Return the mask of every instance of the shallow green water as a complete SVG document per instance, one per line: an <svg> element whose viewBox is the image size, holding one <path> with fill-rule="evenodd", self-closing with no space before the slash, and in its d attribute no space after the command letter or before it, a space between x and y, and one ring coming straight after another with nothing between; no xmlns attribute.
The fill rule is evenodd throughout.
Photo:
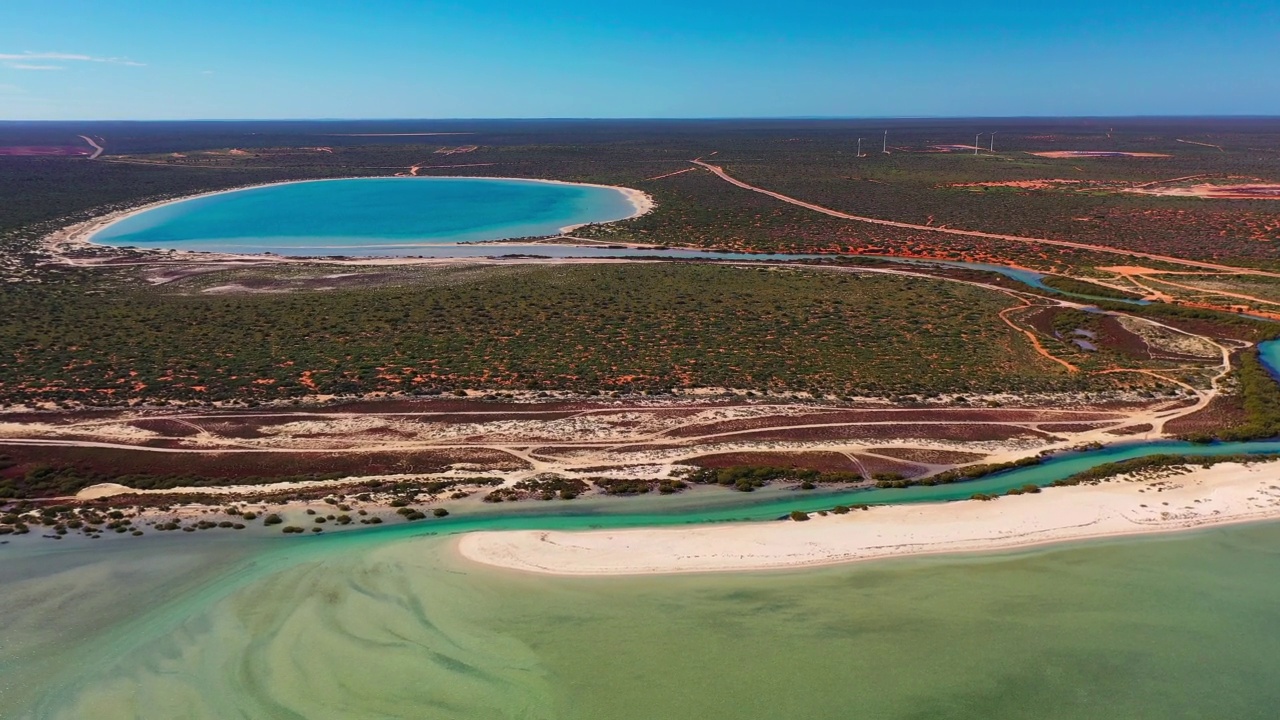
<svg viewBox="0 0 1280 720"><path fill-rule="evenodd" d="M0 546L0 716L30 718L771 718L818 717L914 718L1271 717L1280 692L1270 680L1279 672L1280 524L1227 528L1174 538L1093 544L999 556L899 560L796 572L604 579L552 578L501 572L464 563L449 552L447 534L477 529L614 527L771 518L794 508L816 509L840 502L937 501L1055 479L1103 462L1190 448L1165 443L1109 448L962 485L853 493L727 493L551 505L322 537L153 536L106 544L30 542ZM1276 451L1280 442L1196 447L1206 454Z"/></svg>
<svg viewBox="0 0 1280 720"><path fill-rule="evenodd" d="M102 633L91 637L87 628L45 642L40 653L51 660L37 674L5 666L4 716L51 718L619 718L1271 718L1280 699L1277 602L1280 598L1280 525L1266 523L1150 540L1100 543L1006 555L881 562L799 572L603 579L548 578L479 569L452 558L440 537L373 543L357 535L320 553L297 544L285 552L258 546L233 569L205 567L198 559L230 551L193 542L163 567L145 567L160 555L134 547L97 561L76 602L56 611L6 603L5 639L21 634L24 614L60 623L88 600L91 613L132 601L132 609L94 618ZM82 568L27 582L25 590L68 590L67 580ZM171 583L181 587L153 608L133 591ZM131 575L116 582L115 571L133 566ZM44 557L45 568L70 558Z"/></svg>

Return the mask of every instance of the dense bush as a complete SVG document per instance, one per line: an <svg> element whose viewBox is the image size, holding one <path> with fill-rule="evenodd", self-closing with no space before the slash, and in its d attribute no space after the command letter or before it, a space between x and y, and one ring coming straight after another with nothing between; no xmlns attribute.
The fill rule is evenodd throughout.
<svg viewBox="0 0 1280 720"><path fill-rule="evenodd" d="M1234 376L1238 384L1238 393L1242 398L1246 418L1244 424L1235 427L1222 429L1216 434L1218 439L1234 441L1268 439L1280 436L1280 385L1263 364L1256 348L1240 354Z"/></svg>
<svg viewBox="0 0 1280 720"><path fill-rule="evenodd" d="M1247 464L1277 460L1280 456L1275 454L1240 454L1217 456L1210 456L1190 454L1158 454L1112 463L1107 463L1053 482L1052 486L1069 486L1100 481L1116 476L1170 468L1184 468L1190 465L1195 465L1206 468L1219 463L1236 463Z"/></svg>
<svg viewBox="0 0 1280 720"><path fill-rule="evenodd" d="M626 496L646 494L655 490L661 494L673 494L687 488L688 484L682 480L676 479L611 478L594 477L588 480L607 495L619 495Z"/></svg>
<svg viewBox="0 0 1280 720"><path fill-rule="evenodd" d="M983 464L964 466L921 478L892 480L877 480L877 487L884 488L902 488L914 486L932 486L974 480L1010 470L1038 465L1043 462L1043 458L1039 456L1032 456L1010 462L990 464Z"/></svg>
<svg viewBox="0 0 1280 720"><path fill-rule="evenodd" d="M1123 300L1134 300L1141 299L1140 295L1122 291L1109 287L1064 276L1049 275L1044 277L1041 281L1045 286L1068 293L1096 298L1107 298Z"/></svg>
<svg viewBox="0 0 1280 720"><path fill-rule="evenodd" d="M532 478L520 481L509 487L499 488L489 493L482 499L486 502L499 502L529 499L553 500L558 497L563 500L572 500L588 489L587 483L578 479L565 478L552 474L543 474Z"/></svg>
<svg viewBox="0 0 1280 720"><path fill-rule="evenodd" d="M857 473L836 471L832 472L824 472L808 469L761 466L735 466L726 468L707 468L696 470L685 477L690 483L707 485L712 484L730 487L740 491L749 492L775 481L792 481L814 485L821 484L853 484L863 482L863 477Z"/></svg>
<svg viewBox="0 0 1280 720"><path fill-rule="evenodd" d="M821 388L837 394L889 395L922 392L1046 391L1113 387L1109 376L1070 377L1038 362L1030 345L996 316L1011 303L1005 296L978 288L916 278L760 271L696 265L654 265L485 270L453 285L226 296L164 294L154 289L114 288L104 295L34 285L0 288L0 396L0 403L47 401L116 405L132 400L264 402L316 394L423 393L469 388L662 391L672 387L745 387L756 390ZM539 332L511 335L510 328L533 328Z"/></svg>

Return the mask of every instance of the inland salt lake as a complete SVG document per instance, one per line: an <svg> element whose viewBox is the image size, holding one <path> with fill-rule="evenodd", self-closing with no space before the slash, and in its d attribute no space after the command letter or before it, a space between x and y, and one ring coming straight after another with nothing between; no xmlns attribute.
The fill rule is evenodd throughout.
<svg viewBox="0 0 1280 720"><path fill-rule="evenodd" d="M508 528L578 529L742 520L766 522L792 509L813 510L840 502L943 501L1030 483L1044 484L1099 463L1154 453L1188 451L1186 444L1156 443L1088 452L961 486L835 494L697 492L685 496L549 503L313 537L211 533L52 541L30 536L0 546L0 718L520 718L524 719L977 718L1273 718L1280 703L1280 523L1240 525L1150 538L1084 542L1005 553L890 560L796 571L617 578L572 578L526 575L476 566L453 555L451 534ZM120 245L194 248L211 238L192 231L181 203L139 214L104 231ZM303 254L220 210L216 251L236 237L255 250ZM1277 452L1280 442L1203 446L1205 453ZM543 215L546 227L609 219L561 212ZM251 190L197 199L190 203L257 202ZM269 194L341 188L337 182L274 186ZM425 235L395 236L395 226L364 237L384 246ZM617 204L621 218L635 211Z"/></svg>
<svg viewBox="0 0 1280 720"><path fill-rule="evenodd" d="M640 212L625 190L609 187L515 179L459 178L363 178L284 183L200 196L136 212L95 232L92 241L103 245L235 253L268 253L310 256L379 256L424 254L438 245L554 235L569 226L621 220Z"/></svg>

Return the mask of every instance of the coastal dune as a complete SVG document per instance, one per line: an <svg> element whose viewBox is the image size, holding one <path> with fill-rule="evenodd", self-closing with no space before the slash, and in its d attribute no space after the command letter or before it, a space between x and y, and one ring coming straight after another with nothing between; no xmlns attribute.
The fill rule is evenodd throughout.
<svg viewBox="0 0 1280 720"><path fill-rule="evenodd" d="M1180 474L1115 479L1098 485L1046 489L1042 492L987 501L879 506L842 515L813 516L810 521L578 532L536 531L481 532L464 535L455 544L461 556L477 563L520 571L560 575L627 575L783 569L903 556L1001 550L1082 539L1167 532L1245 521L1280 518L1280 468L1274 463L1250 464L1225 463Z"/></svg>

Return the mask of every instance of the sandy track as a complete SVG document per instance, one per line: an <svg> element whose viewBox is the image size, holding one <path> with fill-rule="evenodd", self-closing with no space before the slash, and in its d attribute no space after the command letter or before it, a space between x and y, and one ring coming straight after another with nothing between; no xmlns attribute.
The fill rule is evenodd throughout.
<svg viewBox="0 0 1280 720"><path fill-rule="evenodd" d="M1086 442L1115 442L1109 430L1157 424L1193 411L1198 404L1170 411L1164 402L1124 411L1044 408L982 409L859 408L855 417L822 422L823 413L850 413L849 407L795 404L605 408L572 413L495 411L492 419L477 423L477 410L428 413L280 413L138 412L76 422L0 422L0 446L44 448L85 448L211 457L265 453L313 457L372 453L489 450L520 459L531 466L525 476L541 472L599 472L600 468L650 466L659 477L693 458L758 451L782 457L825 451L866 457L886 448L938 451L972 450L983 461L1002 462L1040 451L1062 450ZM159 420L169 421L196 433L165 434ZM1060 426L1074 416L1085 419L1074 432L1063 432ZM974 428L974 439L956 439L959 428ZM725 423L746 423L732 430ZM751 437L776 433L776 438Z"/></svg>
<svg viewBox="0 0 1280 720"><path fill-rule="evenodd" d="M105 148L97 143L96 141L89 137L81 134L80 137L88 143L92 147L94 151L88 158L90 160L95 160L105 152Z"/></svg>
<svg viewBox="0 0 1280 720"><path fill-rule="evenodd" d="M1139 257L1174 264L1240 274L1280 277L1280 273L1229 266L1162 255L1069 241L999 234L908 223L847 214L748 184L731 176L720 167L696 159L691 162L708 170L722 179L738 187L765 195L781 201L827 215L852 221L913 230L1008 241L1057 246L1130 257Z"/></svg>
<svg viewBox="0 0 1280 720"><path fill-rule="evenodd" d="M1147 280L1187 290L1206 295L1235 298L1266 305L1280 306L1280 302L1268 300L1245 294L1194 286L1172 281L1150 274L1143 277Z"/></svg>

